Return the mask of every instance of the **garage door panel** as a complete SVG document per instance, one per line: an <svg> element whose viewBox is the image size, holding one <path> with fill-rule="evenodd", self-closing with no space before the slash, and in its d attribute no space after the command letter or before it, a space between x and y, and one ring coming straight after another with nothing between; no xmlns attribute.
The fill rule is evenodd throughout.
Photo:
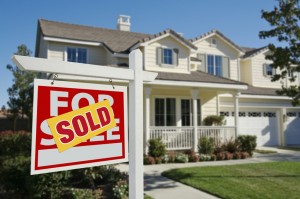
<svg viewBox="0 0 300 199"><path fill-rule="evenodd" d="M286 145L300 145L300 111L296 111L288 110L286 116L287 114L286 128L285 135Z"/></svg>
<svg viewBox="0 0 300 199"><path fill-rule="evenodd" d="M241 109L239 113L239 135L257 135L257 146L271 146L278 145L278 124L277 113L273 110L253 110ZM225 116L227 126L235 126L234 119L234 111L224 109L220 114Z"/></svg>

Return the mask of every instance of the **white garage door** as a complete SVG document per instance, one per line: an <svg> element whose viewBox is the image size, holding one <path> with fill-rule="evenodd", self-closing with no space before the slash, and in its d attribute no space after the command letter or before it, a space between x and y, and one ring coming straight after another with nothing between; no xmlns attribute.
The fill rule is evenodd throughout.
<svg viewBox="0 0 300 199"><path fill-rule="evenodd" d="M240 109L239 116L239 135L257 135L257 146L272 146L279 145L278 130L278 113L273 110L258 110ZM226 109L219 113L225 116L227 126L235 126L234 119L234 112L231 110L226 110Z"/></svg>
<svg viewBox="0 0 300 199"><path fill-rule="evenodd" d="M300 111L287 110L287 119L286 124L285 139L286 145L300 145Z"/></svg>

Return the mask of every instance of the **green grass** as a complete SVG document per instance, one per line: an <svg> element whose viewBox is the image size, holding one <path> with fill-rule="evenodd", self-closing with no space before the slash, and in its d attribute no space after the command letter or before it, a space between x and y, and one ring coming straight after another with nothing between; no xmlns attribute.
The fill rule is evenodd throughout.
<svg viewBox="0 0 300 199"><path fill-rule="evenodd" d="M300 151L300 147L277 147L280 149L290 150L295 151Z"/></svg>
<svg viewBox="0 0 300 199"><path fill-rule="evenodd" d="M273 154L277 153L277 151L271 150L264 150L256 149L254 152L262 154Z"/></svg>
<svg viewBox="0 0 300 199"><path fill-rule="evenodd" d="M204 191L225 199L269 199L280 199L287 198L291 199L300 197L300 162L273 162L271 163L265 163L241 165L225 166L201 167L186 168L180 169L175 169L164 172L163 175L167 177Z"/></svg>

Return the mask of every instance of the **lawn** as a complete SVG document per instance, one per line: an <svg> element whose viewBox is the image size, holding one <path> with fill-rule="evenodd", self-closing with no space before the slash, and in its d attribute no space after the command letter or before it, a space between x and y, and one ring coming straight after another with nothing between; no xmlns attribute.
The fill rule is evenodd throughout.
<svg viewBox="0 0 300 199"><path fill-rule="evenodd" d="M264 199L271 198L269 199L295 198L295 199L300 197L300 162L274 162L270 163L265 163L241 165L208 167L195 167L191 168L175 169L164 172L163 175L167 177L204 191L222 198L231 199L256 199L260 198Z"/></svg>
<svg viewBox="0 0 300 199"><path fill-rule="evenodd" d="M300 151L300 147L277 147L280 149L290 150L295 151Z"/></svg>

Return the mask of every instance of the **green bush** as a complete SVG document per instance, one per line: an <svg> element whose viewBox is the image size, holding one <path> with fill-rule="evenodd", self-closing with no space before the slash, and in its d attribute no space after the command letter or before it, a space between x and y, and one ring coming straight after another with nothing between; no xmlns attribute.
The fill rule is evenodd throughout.
<svg viewBox="0 0 300 199"><path fill-rule="evenodd" d="M164 156L166 153L166 147L164 143L163 143L161 139L150 139L149 142L149 150L148 155L149 155L155 158Z"/></svg>
<svg viewBox="0 0 300 199"><path fill-rule="evenodd" d="M240 141L239 143L238 139L229 139L231 140L227 140L222 146L223 150L231 153L239 152L240 150Z"/></svg>
<svg viewBox="0 0 300 199"><path fill-rule="evenodd" d="M251 156L252 156L257 144L256 141L257 137L254 135L239 135L237 139L240 144L240 148L242 152L246 152Z"/></svg>
<svg viewBox="0 0 300 199"><path fill-rule="evenodd" d="M212 138L205 137L201 137L199 140L198 148L198 152L201 154L209 154L213 153L215 145L214 143L214 139Z"/></svg>
<svg viewBox="0 0 300 199"><path fill-rule="evenodd" d="M224 123L224 116L212 115L210 115L206 117L203 121L204 126L213 126L211 125L222 126Z"/></svg>
<svg viewBox="0 0 300 199"><path fill-rule="evenodd" d="M187 163L188 161L188 155L182 153L178 153L175 157L175 163Z"/></svg>
<svg viewBox="0 0 300 199"><path fill-rule="evenodd" d="M30 156L31 152L31 133L23 131L16 132L10 131L5 131L0 133L0 156L5 157L14 157L19 155L26 156Z"/></svg>

